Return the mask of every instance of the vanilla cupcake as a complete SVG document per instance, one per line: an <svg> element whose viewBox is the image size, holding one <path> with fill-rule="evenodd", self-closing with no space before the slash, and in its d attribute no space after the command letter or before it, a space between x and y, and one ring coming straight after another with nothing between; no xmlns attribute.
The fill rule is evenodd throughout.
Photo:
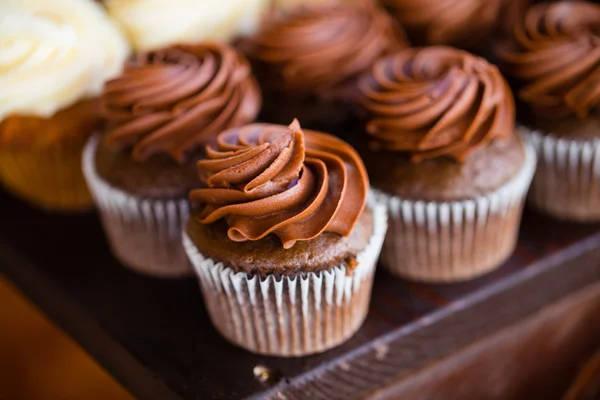
<svg viewBox="0 0 600 400"><path fill-rule="evenodd" d="M257 29L261 20L269 10L270 0L106 0L105 4L110 14L122 24L137 51L146 51L174 44L193 43L205 40L216 40L228 42L240 35L251 34Z"/></svg>
<svg viewBox="0 0 600 400"><path fill-rule="evenodd" d="M527 136L536 149L539 161L529 198L530 202L535 208L560 219L583 222L600 221L600 91L600 5L578 1L560 1L562 2L537 4L528 8L523 22L516 25L512 36L499 49L498 53L507 75L513 79L518 90L518 96L524 105L520 120L527 128Z"/></svg>
<svg viewBox="0 0 600 400"><path fill-rule="evenodd" d="M360 74L369 69L375 60L384 55L392 53L407 46L402 30L384 11L366 0L350 4L330 2L292 9L289 13L274 16L262 24L260 29L255 35L244 38L238 46L251 62L265 96L265 103L261 118L267 122L286 123L296 117L302 120L305 127L323 129L337 127L352 114L351 101L356 93L356 83Z"/></svg>
<svg viewBox="0 0 600 400"><path fill-rule="evenodd" d="M411 279L430 282L450 282L473 278L497 268L512 254L516 243L524 201L535 167L535 153L514 130L514 101L508 86L495 66L480 58L463 51L448 47L428 47L406 50L377 62L360 83L360 101L367 124L362 139L371 146L362 146L364 159L374 188L378 189L378 198L390 208L390 226L382 254L382 263L393 274Z"/></svg>
<svg viewBox="0 0 600 400"><path fill-rule="evenodd" d="M81 173L81 153L84 143L97 128L101 120L97 95L101 92L104 82L120 72L129 50L125 39L116 25L106 15L101 6L90 0L4 0L0 6L0 108L0 180L7 189L26 200L45 209L66 211L83 210L92 207L92 202Z"/></svg>
<svg viewBox="0 0 600 400"><path fill-rule="evenodd" d="M375 268L386 230L386 208L368 200L369 181L363 163L355 150L338 138L323 133L301 129L295 120L289 127L269 124L253 124L220 133L216 144L207 150L207 159L198 163L199 174L207 187L191 191L190 199L197 208L187 225L184 235L184 245L197 273L210 318L221 334L231 342L255 353L289 357L322 352L347 340L360 328L367 314Z"/></svg>
<svg viewBox="0 0 600 400"><path fill-rule="evenodd" d="M93 137L85 148L83 170L97 205L111 249L122 264L144 274L162 277L177 277L192 273L181 243L182 224L189 216L188 191L200 185L195 165L204 146L215 141L217 134L223 130L253 121L260 110L261 95L246 58L225 43L205 42L194 45L182 45L139 54L130 61L121 75L107 83L102 96L103 110L107 123L105 135Z"/></svg>

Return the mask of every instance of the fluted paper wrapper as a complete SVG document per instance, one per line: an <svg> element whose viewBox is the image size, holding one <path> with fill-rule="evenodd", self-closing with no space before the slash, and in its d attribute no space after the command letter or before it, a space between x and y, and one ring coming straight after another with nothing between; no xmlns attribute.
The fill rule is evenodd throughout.
<svg viewBox="0 0 600 400"><path fill-rule="evenodd" d="M363 252L357 255L358 266L349 275L345 266L338 266L327 271L307 273L291 277L260 277L241 272L237 273L223 265L203 256L185 233L183 234L184 246L197 274L210 318L217 329L229 341L254 353L286 357L301 356L322 352L340 344L351 337L361 326L368 312L374 273L387 228L387 214L384 206L370 202L374 217L374 232Z"/></svg>
<svg viewBox="0 0 600 400"><path fill-rule="evenodd" d="M91 210L94 205L81 171L81 165L82 151L85 144L85 140L50 147L26 149L0 149L0 181L10 192L34 205L49 211L68 212L78 212Z"/></svg>
<svg viewBox="0 0 600 400"><path fill-rule="evenodd" d="M535 149L538 157L538 166L532 184L529 196L529 203L537 209L559 219L580 222L591 222L600 221L600 140L589 141L573 140L558 138L535 131L525 130L525 136Z"/></svg>
<svg viewBox="0 0 600 400"><path fill-rule="evenodd" d="M94 160L99 137L93 137L84 150L83 169L85 177L100 214L102 224L110 247L115 257L124 265L140 273L157 277L172 278L192 275L193 271L181 243L181 229L189 217L190 207L187 198L173 199L149 199L139 197L121 190L109 184L97 175Z"/></svg>
<svg viewBox="0 0 600 400"><path fill-rule="evenodd" d="M444 283L466 280L487 273L501 265L514 252L525 198L535 169L536 159L533 149L526 144L526 157L524 165L514 178L495 191L471 200L446 202L416 201L389 195L380 191L374 191L376 198L387 206L389 214L389 226L380 261L386 269L394 275L413 280L434 283Z"/></svg>

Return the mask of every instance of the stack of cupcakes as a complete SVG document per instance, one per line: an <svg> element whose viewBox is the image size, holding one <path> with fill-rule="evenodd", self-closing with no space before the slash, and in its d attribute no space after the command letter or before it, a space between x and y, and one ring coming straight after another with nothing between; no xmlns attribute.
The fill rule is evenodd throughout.
<svg viewBox="0 0 600 400"><path fill-rule="evenodd" d="M212 323L226 339L254 353L297 357L322 352L345 341L359 329L368 311L377 259L395 276L427 282L452 282L473 278L499 267L514 251L524 202L536 166L535 146L541 159L531 199L537 207L559 217L584 221L600 219L600 131L598 82L600 6L579 2L532 6L499 53L535 118L526 132L533 146L522 140L515 127L515 104L509 87L495 66L465 51L443 46L410 48L400 21L415 44L447 44L476 49L495 32L506 2L381 0L393 17L373 0L253 0L244 2L105 0L107 12L121 23L137 54L125 62L129 50L124 35L96 1L82 0L9 0L1 5L0 46L0 180L12 191L45 208L73 210L91 206L80 165L99 212L111 249L122 264L144 274L161 277L182 277L196 272ZM358 143L365 162L347 142L320 131L302 129L296 117L309 127L353 126L344 133ZM265 98L261 118L270 123L255 123Z"/></svg>
<svg viewBox="0 0 600 400"><path fill-rule="evenodd" d="M516 81L519 97L525 105L521 120L527 128L527 136L538 152L539 164L532 186L530 197L531 204L536 208L559 219L583 222L600 221L600 5L581 1L559 1L561 2L535 4L528 9L522 22L515 26L512 37L500 47L498 54L504 65L506 73Z"/></svg>
<svg viewBox="0 0 600 400"><path fill-rule="evenodd" d="M84 144L101 123L98 95L105 81L119 73L129 51L128 44L118 28L106 15L101 6L90 0L32 0L14 1L4 1L0 7L2 19L0 27L0 182L11 192L35 205L49 210L70 211L91 209L92 202L81 172L81 152Z"/></svg>

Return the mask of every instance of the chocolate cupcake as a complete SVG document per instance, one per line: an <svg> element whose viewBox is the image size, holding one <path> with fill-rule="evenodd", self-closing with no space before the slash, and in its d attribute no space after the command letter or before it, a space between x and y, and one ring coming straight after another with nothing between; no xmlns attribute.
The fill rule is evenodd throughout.
<svg viewBox="0 0 600 400"><path fill-rule="evenodd" d="M479 0L379 0L401 24L406 30L411 42L415 45L421 46L430 45L450 45L471 50L477 50L487 43L499 24L499 18L506 3L520 1L522 0L489 0L485 1Z"/></svg>
<svg viewBox="0 0 600 400"><path fill-rule="evenodd" d="M241 41L239 48L249 57L264 94L265 102L261 118L266 121L285 124L297 117L308 127L321 129L340 125L351 113L350 99L355 95L357 77L369 68L376 59L407 46L403 32L385 12L367 1L360 1L356 4L341 4L331 3L294 8L288 13L284 13L264 22L258 33Z"/></svg>
<svg viewBox="0 0 600 400"><path fill-rule="evenodd" d="M215 327L229 341L255 353L282 356L301 356L324 351L345 341L359 329L367 314L374 272L386 231L386 209L367 198L369 183L362 161L350 146L336 137L314 131L302 130L295 120L289 127L266 124L254 124L222 132L215 147L207 150L208 159L198 162L199 175L208 188L193 190L189 198L197 207L184 232L184 245L198 276L209 314Z"/></svg>
<svg viewBox="0 0 600 400"><path fill-rule="evenodd" d="M360 83L361 94L360 103L365 112L366 126L365 142L369 142L364 157L374 188L378 189L378 198L389 207L391 221L382 256L382 263L395 275L428 282L449 282L472 278L497 268L514 250L525 196L535 167L535 154L516 133L514 127L514 102L509 88L495 66L467 52L447 47L430 47L406 50L377 62Z"/></svg>
<svg viewBox="0 0 600 400"><path fill-rule="evenodd" d="M516 25L513 37L500 47L498 53L507 74L514 79L519 90L518 96L525 106L519 120L527 127L527 137L536 149L539 160L529 199L534 207L559 219L583 222L600 221L600 93L598 89L600 85L600 5L576 0L532 5L527 11L523 23Z"/></svg>
<svg viewBox="0 0 600 400"><path fill-rule="evenodd" d="M0 181L10 192L36 206L48 211L77 212L91 210L93 203L81 171L81 156L84 145L102 123L98 96L106 80L118 75L129 52L127 41L114 21L110 20L101 6L90 0L32 0L28 1L0 1Z"/></svg>
<svg viewBox="0 0 600 400"><path fill-rule="evenodd" d="M102 97L108 128L105 136L93 138L85 148L83 170L101 215L104 228L114 255L125 265L143 273L167 277L184 275L192 272L181 244L181 229L189 214L188 191L200 185L195 168L199 148L215 140L218 133L225 129L251 122L258 113L260 105L260 92L245 58L230 46L217 43L205 43L196 45L172 47L138 55L129 63L121 76L107 83Z"/></svg>

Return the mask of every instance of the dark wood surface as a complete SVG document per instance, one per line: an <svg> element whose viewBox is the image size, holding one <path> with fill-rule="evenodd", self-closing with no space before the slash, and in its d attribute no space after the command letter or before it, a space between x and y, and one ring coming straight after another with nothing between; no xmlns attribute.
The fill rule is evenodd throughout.
<svg viewBox="0 0 600 400"><path fill-rule="evenodd" d="M547 306L521 321L472 343L443 360L414 373L410 379L404 379L372 393L368 400L401 399L442 400L538 400L596 400L600 399L600 391L594 396L594 368L598 368L598 384L600 384L600 351L595 361L591 356L600 345L600 281ZM588 397L581 396L583 388L590 389ZM566 395L570 386L572 395Z"/></svg>
<svg viewBox="0 0 600 400"><path fill-rule="evenodd" d="M396 382L404 376L536 311L542 307L600 279L600 226L558 223L531 212L526 213L517 251L500 270L471 282L444 286L415 284L394 279L382 270L377 273L370 313L362 329L346 344L323 354L304 358L288 359L256 356L228 344L210 325L195 279L166 281L141 276L120 266L110 254L96 215L62 216L46 215L0 193L0 270L134 393L143 398L181 398L192 399L264 397L284 399L345 399L364 396L383 386ZM252 373L257 364L269 368L274 379L261 383Z"/></svg>
<svg viewBox="0 0 600 400"><path fill-rule="evenodd" d="M600 399L600 345L597 345L595 353L583 364L573 382L564 396L564 400L575 400L596 399ZM597 326L600 326L600 321L599 321ZM597 336L600 337L600 332Z"/></svg>

